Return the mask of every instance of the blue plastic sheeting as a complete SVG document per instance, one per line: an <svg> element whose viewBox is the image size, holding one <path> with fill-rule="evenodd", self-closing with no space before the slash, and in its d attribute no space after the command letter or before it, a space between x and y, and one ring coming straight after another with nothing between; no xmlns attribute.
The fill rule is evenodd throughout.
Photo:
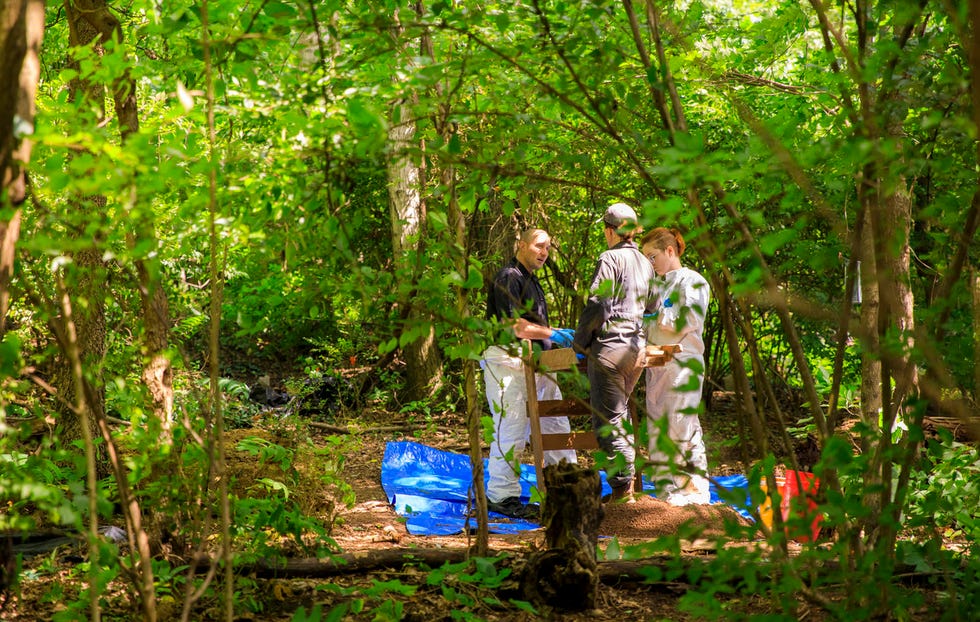
<svg viewBox="0 0 980 622"><path fill-rule="evenodd" d="M472 484L472 473L469 456L440 450L414 442L388 442L381 467L381 482L389 501L399 515L405 518L408 532L415 535L452 535L476 529L476 518L467 516L469 491ZM715 483L711 484L711 502L726 502L742 515L750 519L747 479L742 474L712 478L724 488L724 499L720 498ZM489 529L491 533L514 533L539 528L538 524L530 521L508 518L491 512L489 516ZM531 488L536 485L536 472L532 465L521 465L522 501L529 501ZM603 495L612 491L606 482L604 473L600 473ZM644 481L644 490L653 493L653 486Z"/></svg>

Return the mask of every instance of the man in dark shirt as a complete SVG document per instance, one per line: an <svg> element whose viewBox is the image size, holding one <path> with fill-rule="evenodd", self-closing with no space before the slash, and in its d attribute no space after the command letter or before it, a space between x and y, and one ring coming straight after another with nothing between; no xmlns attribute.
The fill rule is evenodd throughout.
<svg viewBox="0 0 980 622"><path fill-rule="evenodd" d="M487 397L494 423L494 435L489 454L487 493L489 511L519 518L536 518L537 508L521 500L520 459L529 436L529 422L526 412L527 394L519 343L492 345L484 352L482 362ZM506 325L519 340L530 339L545 349L551 348L553 339L570 346L569 337L549 327L547 305L541 284L533 273L543 266L550 254L551 238L545 230L531 229L522 234L518 242L516 255L495 276L487 299L487 317ZM546 374L535 374L538 400L561 399L561 393L553 377ZM571 429L566 417L542 418L542 433L567 433ZM545 451L544 464L558 464L563 459L574 464L577 460L575 450Z"/></svg>

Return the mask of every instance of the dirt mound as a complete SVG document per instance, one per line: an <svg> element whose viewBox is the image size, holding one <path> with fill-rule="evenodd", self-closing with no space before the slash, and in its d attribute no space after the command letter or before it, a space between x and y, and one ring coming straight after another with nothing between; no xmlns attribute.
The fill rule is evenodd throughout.
<svg viewBox="0 0 980 622"><path fill-rule="evenodd" d="M664 501L648 495L640 495L633 504L617 502L604 505L605 515L600 527L600 534L635 539L653 539L659 537L679 534L689 539L694 537L707 538L724 535L726 524L748 525L747 521L732 508L724 504L694 505L675 507Z"/></svg>

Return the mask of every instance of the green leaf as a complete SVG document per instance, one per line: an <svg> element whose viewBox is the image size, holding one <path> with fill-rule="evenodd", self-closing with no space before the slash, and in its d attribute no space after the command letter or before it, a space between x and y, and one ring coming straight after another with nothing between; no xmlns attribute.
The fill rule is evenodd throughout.
<svg viewBox="0 0 980 622"><path fill-rule="evenodd" d="M389 340L378 345L379 354L384 355L390 353L398 348L398 338L393 338Z"/></svg>
<svg viewBox="0 0 980 622"><path fill-rule="evenodd" d="M21 343L18 337L12 333L8 333L0 344L0 378L7 377L18 377L22 363L20 351Z"/></svg>
<svg viewBox="0 0 980 622"><path fill-rule="evenodd" d="M462 285L463 288L470 289L482 289L484 284L482 272L473 266L470 265L466 280Z"/></svg>
<svg viewBox="0 0 980 622"><path fill-rule="evenodd" d="M795 240L798 236L798 232L792 228L787 228L769 233L759 240L760 249L764 255L771 256L786 245Z"/></svg>

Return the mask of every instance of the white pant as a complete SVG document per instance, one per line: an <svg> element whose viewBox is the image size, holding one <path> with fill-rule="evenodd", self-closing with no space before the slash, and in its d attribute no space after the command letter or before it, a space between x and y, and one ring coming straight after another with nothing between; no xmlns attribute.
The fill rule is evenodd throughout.
<svg viewBox="0 0 980 622"><path fill-rule="evenodd" d="M674 360L661 367L648 368L646 376L646 394L648 449L657 496L662 498L674 495L678 497L678 505L693 503L707 504L710 500L706 453L700 422L697 413L701 398L703 375L681 364L680 360ZM666 431L667 438L659 437L662 430Z"/></svg>
<svg viewBox="0 0 980 622"><path fill-rule="evenodd" d="M526 412L527 394L522 359L497 346L490 346L484 353L481 365L483 369L487 399L493 419L494 433L489 452L487 497L490 502L498 503L509 497L521 497L521 492L519 463L530 434L530 423ZM538 373L535 377L538 400L561 400L561 392L552 375ZM541 419L542 434L570 432L568 417L546 417ZM577 464L576 452L572 450L554 450L544 452L544 465L556 464L563 460ZM544 474L536 474L540 479Z"/></svg>

